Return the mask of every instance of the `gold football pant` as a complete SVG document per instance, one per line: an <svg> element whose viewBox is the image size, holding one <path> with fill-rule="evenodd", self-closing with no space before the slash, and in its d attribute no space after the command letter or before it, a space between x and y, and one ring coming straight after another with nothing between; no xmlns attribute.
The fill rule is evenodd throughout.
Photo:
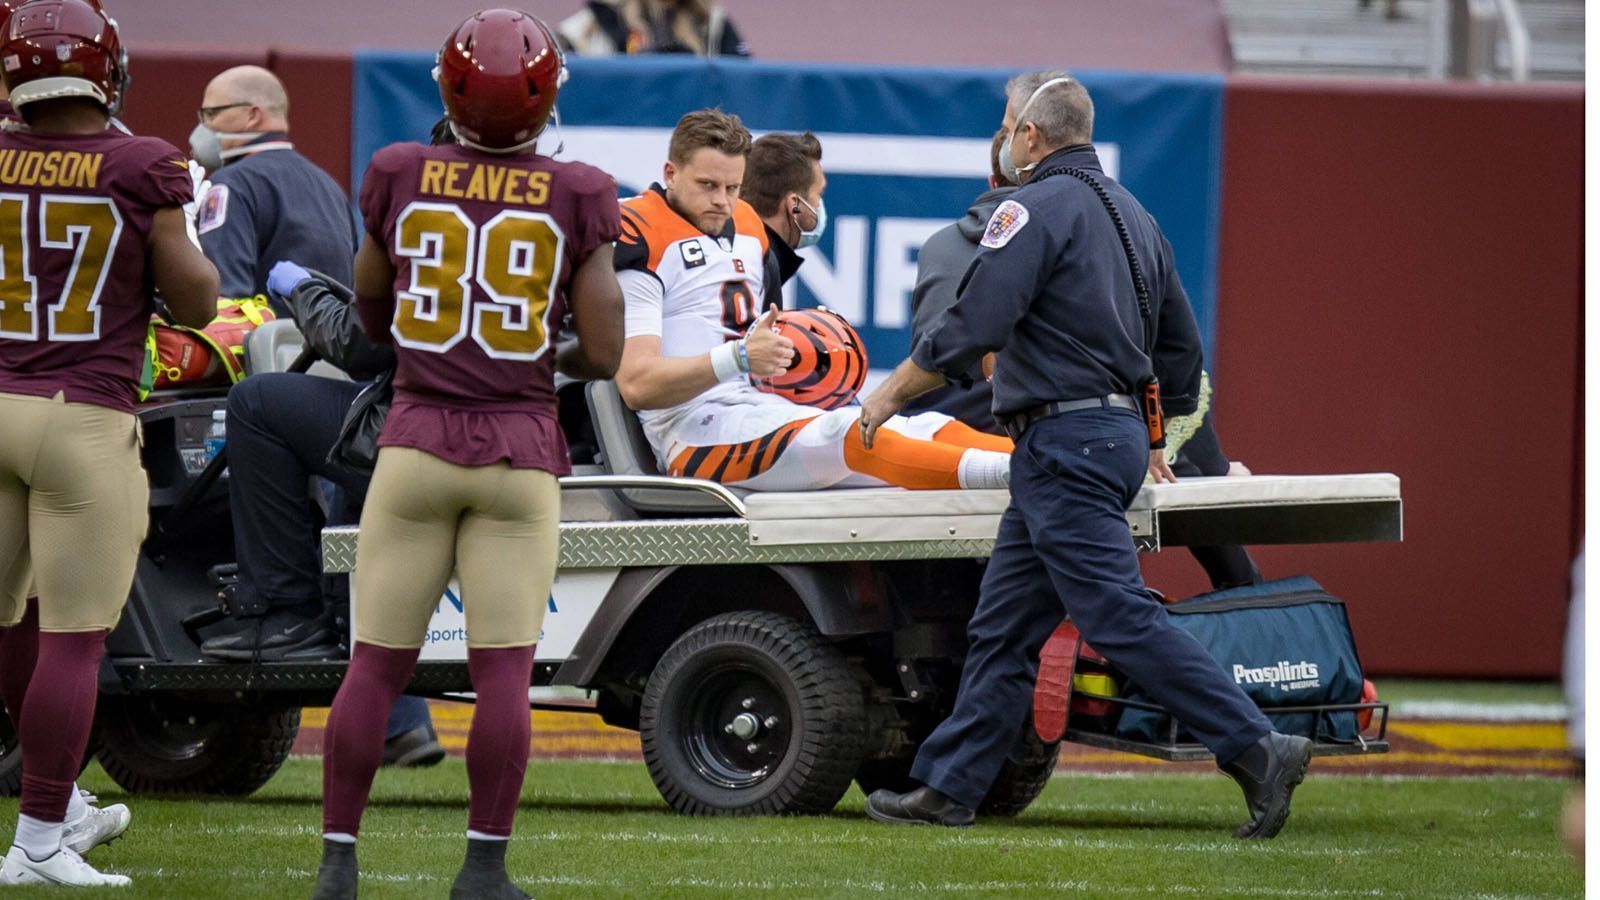
<svg viewBox="0 0 1600 900"><path fill-rule="evenodd" d="M37 586L41 632L107 631L116 625L130 590L140 547L148 525L148 483L139 458L138 422L133 415L97 405L65 402L59 394L52 398L0 393L0 564L0 626L14 625L23 617L31 579Z"/></svg>
<svg viewBox="0 0 1600 900"><path fill-rule="evenodd" d="M457 465L411 447L383 447L380 453L361 519L354 583L356 641L394 649L418 648L423 644L428 623L454 571L458 572L469 648L524 647L537 642L556 568L559 549L560 494L557 476L543 470L511 468L507 463L472 467Z"/></svg>

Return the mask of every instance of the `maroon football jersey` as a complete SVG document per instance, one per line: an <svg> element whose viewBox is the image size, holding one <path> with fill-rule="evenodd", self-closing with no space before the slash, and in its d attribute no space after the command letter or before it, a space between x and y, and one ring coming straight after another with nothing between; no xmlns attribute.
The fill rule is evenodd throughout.
<svg viewBox="0 0 1600 900"><path fill-rule="evenodd" d="M394 403L378 444L414 447L461 465L483 465L505 458L515 467L570 473L566 442L558 423L554 386L555 340L566 311L568 286L577 266L601 245L615 240L620 230L614 179L594 166L533 155L498 156L455 145L428 146L406 143L388 146L374 155L361 186L360 206L369 234L386 248L397 273L392 296L373 309L373 298L363 298L363 323L388 323L388 334L372 337L395 342L398 361Z"/></svg>
<svg viewBox="0 0 1600 900"><path fill-rule="evenodd" d="M146 252L155 212L184 204L193 197L185 155L163 140L109 130L93 135L44 135L0 130L0 392L50 397L61 391L67 402L91 403L131 413L145 356L145 337L152 310L153 283Z"/></svg>

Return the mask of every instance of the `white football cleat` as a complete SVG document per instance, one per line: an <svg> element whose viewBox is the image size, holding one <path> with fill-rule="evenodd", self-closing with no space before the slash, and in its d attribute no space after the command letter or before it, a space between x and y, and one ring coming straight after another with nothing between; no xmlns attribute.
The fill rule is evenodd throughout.
<svg viewBox="0 0 1600 900"><path fill-rule="evenodd" d="M126 876L99 872L72 850L64 846L55 853L41 861L34 861L19 847L12 845L0 868L0 885L120 886L129 886L132 880Z"/></svg>
<svg viewBox="0 0 1600 900"><path fill-rule="evenodd" d="M111 842L122 835L131 824L131 812L125 804L113 804L103 808L90 806L83 817L64 826L62 844L82 856L87 855L94 847Z"/></svg>

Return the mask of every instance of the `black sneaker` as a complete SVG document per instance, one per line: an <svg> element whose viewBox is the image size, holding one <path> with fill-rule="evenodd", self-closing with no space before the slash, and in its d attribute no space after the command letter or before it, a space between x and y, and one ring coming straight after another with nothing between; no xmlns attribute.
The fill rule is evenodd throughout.
<svg viewBox="0 0 1600 900"><path fill-rule="evenodd" d="M1243 791L1251 818L1234 830L1233 837L1241 839L1270 839L1280 832L1289 815L1291 799L1294 789L1303 779L1308 769L1311 757L1311 742L1308 738L1271 732L1233 761L1220 768L1234 779Z"/></svg>
<svg viewBox="0 0 1600 900"><path fill-rule="evenodd" d="M426 723L385 741L382 765L401 767L429 767L437 764L445 758L446 750L438 740L431 723Z"/></svg>
<svg viewBox="0 0 1600 900"><path fill-rule="evenodd" d="M330 627L326 615L307 618L287 613L270 613L266 616L241 621L243 628L236 633L209 638L201 646L202 653L209 658L222 661L237 662L300 660L304 661L339 659L339 635Z"/></svg>
<svg viewBox="0 0 1600 900"><path fill-rule="evenodd" d="M968 827L974 823L974 810L955 801L932 788L924 786L906 793L897 793L888 789L875 790L867 800L866 811L871 819L889 824L925 824L952 827Z"/></svg>

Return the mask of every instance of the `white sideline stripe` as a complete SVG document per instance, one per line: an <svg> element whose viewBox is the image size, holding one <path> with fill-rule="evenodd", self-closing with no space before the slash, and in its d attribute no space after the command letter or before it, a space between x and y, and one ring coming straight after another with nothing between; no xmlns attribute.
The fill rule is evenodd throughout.
<svg viewBox="0 0 1600 900"><path fill-rule="evenodd" d="M513 874L513 879L521 884L637 891L652 888L697 888L716 890L804 891L822 889L905 896L928 893L1027 892L1110 894L1142 897L1175 895L1214 896L1219 890L1233 896L1304 898L1350 898L1421 897L1448 900L1543 900L1556 895L1541 894L1439 893L1420 894L1408 888L1392 892L1379 888L1363 890L1258 886L1199 886L1166 882L1141 886L1058 879L1043 881L1006 880L925 882L827 878L770 880L725 879L696 877L605 879L573 876ZM277 868L213 870L213 875L230 878L280 878L308 880L315 874L311 869ZM402 873L362 870L362 880L389 883L437 883L446 879L425 873ZM121 867L121 873L136 878L161 878L176 874L164 868Z"/></svg>
<svg viewBox="0 0 1600 900"><path fill-rule="evenodd" d="M688 832L670 833L656 831L570 832L547 830L542 832L516 833L515 840L556 843L578 841L736 846L858 846L865 837L855 830L831 834L818 832L772 838ZM1069 837L1039 837L953 833L944 838L943 844L954 847L1000 847L1032 849L1073 849L1107 851L1136 851L1149 848L1145 844L1101 838ZM1221 841L1204 841L1170 844L1161 849L1176 853L1221 854L1252 854L1304 858L1369 856L1397 852L1385 849L1301 847ZM184 830L212 836L245 836L291 838L320 835L320 829L310 825L266 826L244 824L227 826L204 826ZM407 831L386 832L363 829L363 837L383 841L414 839L433 843L438 837Z"/></svg>
<svg viewBox="0 0 1600 900"><path fill-rule="evenodd" d="M1564 703L1479 703L1445 700L1403 700L1391 703L1390 711L1391 719L1440 719L1493 722L1512 721L1565 721L1569 713Z"/></svg>
<svg viewBox="0 0 1600 900"><path fill-rule="evenodd" d="M837 833L814 832L771 838L689 832L667 833L656 831L568 832L553 830L515 834L514 840L551 843L605 841L620 843L645 843L764 847L823 846L857 846L866 839L860 831L853 829ZM1165 852L1207 854L1246 854L1301 858L1347 858L1388 856L1403 852L1399 849L1350 847L1304 847L1222 840L1178 843L1162 847ZM1136 852L1149 849L1147 844L1088 837L1030 837L1025 835L952 833L945 835L941 844L951 847L997 847L1052 850L1063 849ZM199 826L182 830L215 837L238 836L285 838L320 836L320 828L312 825L268 826L243 824L227 826ZM363 837L384 842L405 841L435 843L438 836L402 831L363 829ZM1080 807L1053 805L1049 809L1069 809L1168 812L1170 807L1153 804L1087 805ZM1516 851L1512 855L1533 860L1565 856L1558 852L1543 853ZM1213 812L1219 808L1184 806L1187 812ZM1336 810L1321 810L1323 816L1338 816ZM1408 779L1383 775L1383 781ZM867 826L867 831L880 832L876 826Z"/></svg>

